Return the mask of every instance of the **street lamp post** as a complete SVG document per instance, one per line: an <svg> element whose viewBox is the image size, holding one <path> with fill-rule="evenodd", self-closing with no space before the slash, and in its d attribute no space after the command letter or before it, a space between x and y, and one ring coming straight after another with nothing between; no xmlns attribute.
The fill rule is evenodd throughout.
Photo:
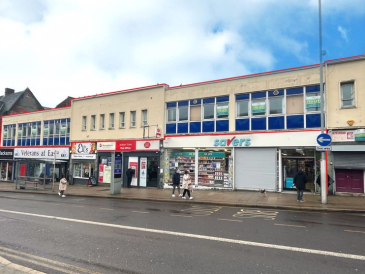
<svg viewBox="0 0 365 274"><path fill-rule="evenodd" d="M324 131L324 101L323 80L323 70L322 57L323 53L322 48L322 30L321 9L321 0L319 0L319 44L320 66L320 89L321 107L320 111L321 121L321 132L323 135ZM321 177L321 203L326 205L327 201L327 197L326 168L325 153L323 150L321 153L320 171Z"/></svg>

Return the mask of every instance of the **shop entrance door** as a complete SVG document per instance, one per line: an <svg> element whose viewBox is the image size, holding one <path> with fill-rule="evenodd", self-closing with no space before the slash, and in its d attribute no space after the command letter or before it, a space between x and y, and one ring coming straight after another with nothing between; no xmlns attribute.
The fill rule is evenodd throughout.
<svg viewBox="0 0 365 274"><path fill-rule="evenodd" d="M364 174L363 170L345 170L337 169L335 170L336 180L336 192L341 192L364 193L364 179L363 174Z"/></svg>
<svg viewBox="0 0 365 274"><path fill-rule="evenodd" d="M301 168L304 169L308 179L308 181L306 185L306 190L309 191L314 192L315 190L314 177L315 179L315 163L314 158L283 158L283 175L284 189L287 190L294 190L296 189L294 185L293 186L295 176Z"/></svg>
<svg viewBox="0 0 365 274"><path fill-rule="evenodd" d="M156 157L147 157L147 187L157 187L158 183L158 158Z"/></svg>

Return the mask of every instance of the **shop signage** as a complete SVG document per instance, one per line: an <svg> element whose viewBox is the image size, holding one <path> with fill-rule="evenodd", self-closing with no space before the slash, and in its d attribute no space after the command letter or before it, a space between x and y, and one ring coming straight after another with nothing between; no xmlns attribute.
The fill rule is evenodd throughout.
<svg viewBox="0 0 365 274"><path fill-rule="evenodd" d="M159 146L160 142L161 141L155 140L151 141L136 141L136 150L150 150L157 151L159 150Z"/></svg>
<svg viewBox="0 0 365 274"><path fill-rule="evenodd" d="M95 153L96 143L91 143L87 142L89 143L73 143L72 146L72 154L93 154Z"/></svg>
<svg viewBox="0 0 365 274"><path fill-rule="evenodd" d="M215 139L214 142L214 146L218 146L222 147L233 146L235 147L240 146L250 146L251 144L251 139L249 138L244 138L246 139L241 138L239 139L234 136L233 138L229 139Z"/></svg>
<svg viewBox="0 0 365 274"><path fill-rule="evenodd" d="M224 117L228 116L229 112L228 114L229 110L228 105L217 105L217 110L216 108L217 114L218 119L220 117Z"/></svg>
<svg viewBox="0 0 365 274"><path fill-rule="evenodd" d="M147 173L147 158L143 157L141 157L140 160L140 187L146 187Z"/></svg>
<svg viewBox="0 0 365 274"><path fill-rule="evenodd" d="M354 132L352 131L332 131L331 136L332 138L332 142L341 142L354 141Z"/></svg>
<svg viewBox="0 0 365 274"><path fill-rule="evenodd" d="M225 157L225 153L223 152L199 152L197 157L217 158L223 158ZM171 155L171 157L195 157L195 152L172 152Z"/></svg>
<svg viewBox="0 0 365 274"><path fill-rule="evenodd" d="M354 133L354 137L355 141L365 141L365 129L357 129L359 130L355 130Z"/></svg>
<svg viewBox="0 0 365 274"><path fill-rule="evenodd" d="M319 146L321 147L316 147L316 151L331 151L332 149L332 147L330 146Z"/></svg>
<svg viewBox="0 0 365 274"><path fill-rule="evenodd" d="M14 158L45 159L57 159L68 160L69 158L69 148L65 147L67 148L15 148L14 151Z"/></svg>
<svg viewBox="0 0 365 274"><path fill-rule="evenodd" d="M265 113L266 111L266 103L264 102L252 102L252 107L251 107L253 115L254 114Z"/></svg>
<svg viewBox="0 0 365 274"><path fill-rule="evenodd" d="M96 159L96 154L71 154L71 159Z"/></svg>
<svg viewBox="0 0 365 274"><path fill-rule="evenodd" d="M97 150L100 151L115 151L116 149L116 142L98 142L97 145Z"/></svg>
<svg viewBox="0 0 365 274"><path fill-rule="evenodd" d="M12 149L1 149L0 152L0 159L13 159L13 154L14 150Z"/></svg>
<svg viewBox="0 0 365 274"><path fill-rule="evenodd" d="M134 140L124 140L120 141L116 141L116 150L119 151L132 151L136 150L136 141Z"/></svg>
<svg viewBox="0 0 365 274"><path fill-rule="evenodd" d="M161 128L157 127L155 129L156 132L155 133L156 137L161 137Z"/></svg>
<svg viewBox="0 0 365 274"><path fill-rule="evenodd" d="M321 100L319 95L315 95L317 96L307 96L306 99L306 108L319 108L321 104Z"/></svg>

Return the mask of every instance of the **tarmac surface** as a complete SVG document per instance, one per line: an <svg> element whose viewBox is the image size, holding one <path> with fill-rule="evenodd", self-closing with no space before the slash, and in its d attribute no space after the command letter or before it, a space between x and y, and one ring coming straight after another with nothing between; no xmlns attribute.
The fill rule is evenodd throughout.
<svg viewBox="0 0 365 274"><path fill-rule="evenodd" d="M319 211L344 212L365 212L365 194L338 194L334 196L328 196L327 204L322 204L320 194L304 193L304 203L296 202L296 191L279 193L275 192L267 192L264 196L256 191L207 190L194 190L192 194L194 200L183 200L175 190L176 197L172 197L172 188L159 189L153 188L122 188L121 193L112 195L108 185L101 185L92 187L84 185L69 185L65 193L66 195L65 199L69 196L84 196L88 197L151 201L184 203L205 204L232 206L285 209L296 210ZM0 198L2 192L33 193L53 195L58 195L58 183L46 185L45 189L41 186L37 186L37 190L32 186L25 189L15 189L15 183L0 183ZM18 265L12 263L4 258L0 257L0 273L7 274L17 274L24 273L41 274L42 272L37 271Z"/></svg>

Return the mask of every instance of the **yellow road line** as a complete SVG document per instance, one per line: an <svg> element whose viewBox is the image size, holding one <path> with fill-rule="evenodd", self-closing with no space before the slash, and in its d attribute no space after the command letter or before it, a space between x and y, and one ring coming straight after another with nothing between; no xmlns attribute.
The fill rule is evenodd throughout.
<svg viewBox="0 0 365 274"><path fill-rule="evenodd" d="M343 231L354 233L361 233L365 234L365 231L357 231L349 230L345 230Z"/></svg>
<svg viewBox="0 0 365 274"><path fill-rule="evenodd" d="M226 221L239 222L244 222L240 220L224 219L217 219L219 220Z"/></svg>

